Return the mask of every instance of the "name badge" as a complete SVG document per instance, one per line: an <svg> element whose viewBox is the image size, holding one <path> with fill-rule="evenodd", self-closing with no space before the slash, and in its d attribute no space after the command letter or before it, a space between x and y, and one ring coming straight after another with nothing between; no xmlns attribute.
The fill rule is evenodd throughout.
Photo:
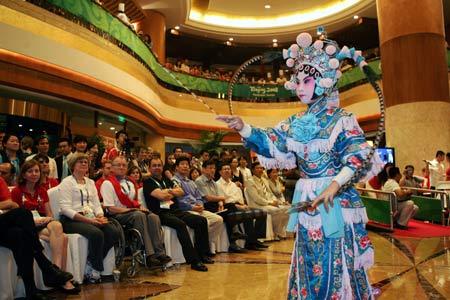
<svg viewBox="0 0 450 300"><path fill-rule="evenodd" d="M166 209L170 209L170 205L174 203L172 200L167 201L161 202L160 203L160 208Z"/></svg>
<svg viewBox="0 0 450 300"><path fill-rule="evenodd" d="M36 210L32 210L31 213L32 211L33 219L37 219L41 218L41 217L38 211Z"/></svg>

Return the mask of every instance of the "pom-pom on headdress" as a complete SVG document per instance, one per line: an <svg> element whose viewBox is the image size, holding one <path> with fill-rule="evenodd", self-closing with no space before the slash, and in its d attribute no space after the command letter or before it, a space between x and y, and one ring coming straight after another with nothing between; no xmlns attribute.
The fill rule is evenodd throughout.
<svg viewBox="0 0 450 300"><path fill-rule="evenodd" d="M362 69L367 64L361 55L361 51L357 51L353 48L349 49L346 45L340 49L336 42L328 39L316 40L313 44L312 37L309 33L300 33L296 39L296 43L291 45L288 49L283 49L283 58L286 59L286 65L295 70L290 80L285 83L285 88L289 90L296 90L298 87L298 80L297 76L300 71L314 77L316 83L315 92L316 96L329 95L335 90L336 83L341 76L340 66L345 59L353 59L356 64Z"/></svg>

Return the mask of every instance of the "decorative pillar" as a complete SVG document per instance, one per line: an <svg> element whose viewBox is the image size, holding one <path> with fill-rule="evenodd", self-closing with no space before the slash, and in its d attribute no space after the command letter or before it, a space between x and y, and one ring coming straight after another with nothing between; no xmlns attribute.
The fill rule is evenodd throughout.
<svg viewBox="0 0 450 300"><path fill-rule="evenodd" d="M408 164L413 164L417 170L424 166L423 159L433 159L437 149L445 151L450 151L450 105L446 47L442 1L430 0L377 0L378 22L380 37L381 59L383 88L386 102L386 145L395 148L397 166L401 168Z"/></svg>
<svg viewBox="0 0 450 300"><path fill-rule="evenodd" d="M166 47L165 34L166 30L165 21L165 16L158 12L153 10L144 10L145 18L137 24L137 32L142 31L147 34L151 37L152 45L152 50L155 55L157 55L158 61L162 64L164 64L166 60Z"/></svg>

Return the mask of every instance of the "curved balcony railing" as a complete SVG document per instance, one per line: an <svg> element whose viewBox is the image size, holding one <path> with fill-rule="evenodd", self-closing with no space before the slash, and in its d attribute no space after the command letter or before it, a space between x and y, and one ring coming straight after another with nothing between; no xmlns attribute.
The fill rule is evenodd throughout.
<svg viewBox="0 0 450 300"><path fill-rule="evenodd" d="M122 49L130 54L141 63L153 74L160 84L169 89L181 92L185 92L182 86L167 73L173 71L165 70L163 66L159 64L149 45L144 42L135 32L117 18L102 7L90 0L27 0L30 2L68 19L96 33L101 37L110 41ZM297 100L291 92L286 90L280 85L259 85L237 84L233 92L233 97L239 101L253 100L270 101L278 100L289 101ZM228 82L197 77L186 74L174 72L174 74L186 87L200 95L217 98L223 97L227 92ZM345 72L338 83L338 87L340 91L348 89L366 82L365 78L358 68L353 69ZM380 60L375 60L369 63L380 77L382 72L379 67ZM448 53L450 67L450 50Z"/></svg>

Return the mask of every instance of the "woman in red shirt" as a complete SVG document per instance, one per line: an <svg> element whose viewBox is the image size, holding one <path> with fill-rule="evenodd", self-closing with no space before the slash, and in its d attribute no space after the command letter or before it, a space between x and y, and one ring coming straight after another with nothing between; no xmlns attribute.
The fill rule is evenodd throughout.
<svg viewBox="0 0 450 300"><path fill-rule="evenodd" d="M24 163L21 168L18 180L18 184L11 192L11 197L19 206L32 211L34 220L39 233L39 238L50 243L52 254L52 262L62 270L66 270L67 248L67 237L64 235L62 226L60 222L53 219L53 215L49 203L47 191L41 184L42 174L40 166L38 161L32 159ZM80 290L73 285L69 280L62 289L69 293L76 293Z"/></svg>

